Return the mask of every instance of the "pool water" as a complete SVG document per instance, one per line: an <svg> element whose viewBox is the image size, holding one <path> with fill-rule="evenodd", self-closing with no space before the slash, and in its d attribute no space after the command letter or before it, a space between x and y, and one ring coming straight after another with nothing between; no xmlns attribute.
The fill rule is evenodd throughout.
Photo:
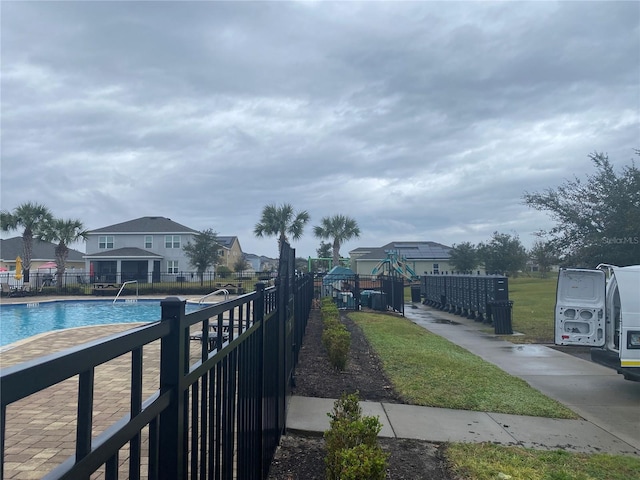
<svg viewBox="0 0 640 480"><path fill-rule="evenodd" d="M85 326L125 323L150 322L159 320L161 316L160 300L139 300L135 302L118 301L114 305L113 301L60 301L15 305L0 305L0 348L20 340L42 333L57 330ZM200 308L197 304L187 303L186 308L187 314Z"/></svg>

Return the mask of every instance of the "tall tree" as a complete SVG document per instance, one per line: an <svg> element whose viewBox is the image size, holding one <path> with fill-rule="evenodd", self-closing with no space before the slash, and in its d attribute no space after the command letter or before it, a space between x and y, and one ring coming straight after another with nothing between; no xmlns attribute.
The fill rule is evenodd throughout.
<svg viewBox="0 0 640 480"><path fill-rule="evenodd" d="M544 279L550 270L551 266L559 262L555 253L555 249L551 243L539 239L536 240L529 253L530 259L537 264L539 272Z"/></svg>
<svg viewBox="0 0 640 480"><path fill-rule="evenodd" d="M248 267L248 263L245 254L242 254L234 263L234 271L240 274L241 276Z"/></svg>
<svg viewBox="0 0 640 480"><path fill-rule="evenodd" d="M0 212L0 226L3 231L11 231L23 228L22 238L23 242L23 252L22 261L24 282L30 282L29 274L31 265L33 246L33 239L38 237L40 232L45 226L49 222L53 221L53 216L47 207L37 203L28 202L18 206L11 212L4 210Z"/></svg>
<svg viewBox="0 0 640 480"><path fill-rule="evenodd" d="M194 243L189 242L182 247L185 254L189 259L190 263L196 270L202 286L204 272L210 267L214 267L217 263L219 259L219 252L220 246L217 237L217 233L211 229L207 229L195 235Z"/></svg>
<svg viewBox="0 0 640 480"><path fill-rule="evenodd" d="M288 242L288 234L294 240L298 240L302 235L305 226L310 218L308 211L295 212L293 206L289 204L283 204L279 206L275 204L271 204L264 207L260 221L254 228L254 234L256 237L273 236L278 236L278 252L280 252L284 242Z"/></svg>
<svg viewBox="0 0 640 480"><path fill-rule="evenodd" d="M319 247L316 251L318 259L319 258L328 258L332 255L331 251L332 247L331 243L321 241Z"/></svg>
<svg viewBox="0 0 640 480"><path fill-rule="evenodd" d="M548 211L557 224L548 232L540 232L543 236L547 236L560 254L564 263L576 266L595 266L599 263L617 264L621 266L640 263L640 171L632 160L630 165L625 166L617 174L605 153L593 153L588 156L596 169L596 174L586 175L586 181L582 181L577 177L564 183L555 189L550 188L540 193L525 193L523 197L525 204L537 210ZM634 152L640 155L640 149Z"/></svg>
<svg viewBox="0 0 640 480"><path fill-rule="evenodd" d="M501 273L516 276L519 270L525 270L528 256L524 247L521 243L517 235L513 236L506 234L494 232L492 238L486 243L479 243L478 248L479 259L483 262L487 273Z"/></svg>
<svg viewBox="0 0 640 480"><path fill-rule="evenodd" d="M449 262L455 271L460 272L469 272L474 270L479 263L477 248L469 242L463 242L459 244L454 244L450 252Z"/></svg>
<svg viewBox="0 0 640 480"><path fill-rule="evenodd" d="M321 225L314 227L314 234L317 238L332 240L333 260L333 266L339 265L340 259L340 248L343 243L349 240L360 236L360 229L355 219L339 214L338 214L331 217L323 217L321 221Z"/></svg>
<svg viewBox="0 0 640 480"><path fill-rule="evenodd" d="M66 270L66 264L69 253L69 245L81 240L86 240L87 236L87 231L81 221L77 219L54 219L44 225L39 235L40 240L56 243L55 253L57 285L62 287L62 282L63 276Z"/></svg>

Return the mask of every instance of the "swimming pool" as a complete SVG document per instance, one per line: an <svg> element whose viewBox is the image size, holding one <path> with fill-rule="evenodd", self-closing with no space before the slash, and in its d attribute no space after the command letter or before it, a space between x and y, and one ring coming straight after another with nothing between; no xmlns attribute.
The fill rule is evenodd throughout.
<svg viewBox="0 0 640 480"><path fill-rule="evenodd" d="M161 316L160 300L140 300L133 302L92 301L69 301L67 300L27 304L5 305L0 306L0 348L20 340L45 332L83 326L124 323L149 322L159 320ZM187 302L186 309L187 313L198 310L201 306Z"/></svg>

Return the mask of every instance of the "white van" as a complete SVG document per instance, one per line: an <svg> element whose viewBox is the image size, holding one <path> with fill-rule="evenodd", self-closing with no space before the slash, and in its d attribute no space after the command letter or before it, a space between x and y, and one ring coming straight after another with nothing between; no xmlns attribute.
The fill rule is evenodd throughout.
<svg viewBox="0 0 640 480"><path fill-rule="evenodd" d="M591 346L591 357L593 361L614 368L628 380L640 381L640 265L623 267L601 264L595 269L586 269L564 268L559 271L555 312L555 344L560 345L574 345Z"/></svg>

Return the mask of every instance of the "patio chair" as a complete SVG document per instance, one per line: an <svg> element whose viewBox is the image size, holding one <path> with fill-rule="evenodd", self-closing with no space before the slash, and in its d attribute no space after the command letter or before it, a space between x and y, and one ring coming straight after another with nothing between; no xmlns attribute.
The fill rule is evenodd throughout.
<svg viewBox="0 0 640 480"><path fill-rule="evenodd" d="M210 329L208 335L208 339L209 351L213 350L216 344L218 336L217 330L214 326L210 326ZM195 341L202 342L202 332L198 331L190 335L190 340ZM223 327L222 336L222 341L227 341L229 338L229 334L228 327Z"/></svg>
<svg viewBox="0 0 640 480"><path fill-rule="evenodd" d="M11 296L11 295L13 291L10 286L7 282L3 282L0 284L1 286L1 290L0 294L3 296Z"/></svg>

